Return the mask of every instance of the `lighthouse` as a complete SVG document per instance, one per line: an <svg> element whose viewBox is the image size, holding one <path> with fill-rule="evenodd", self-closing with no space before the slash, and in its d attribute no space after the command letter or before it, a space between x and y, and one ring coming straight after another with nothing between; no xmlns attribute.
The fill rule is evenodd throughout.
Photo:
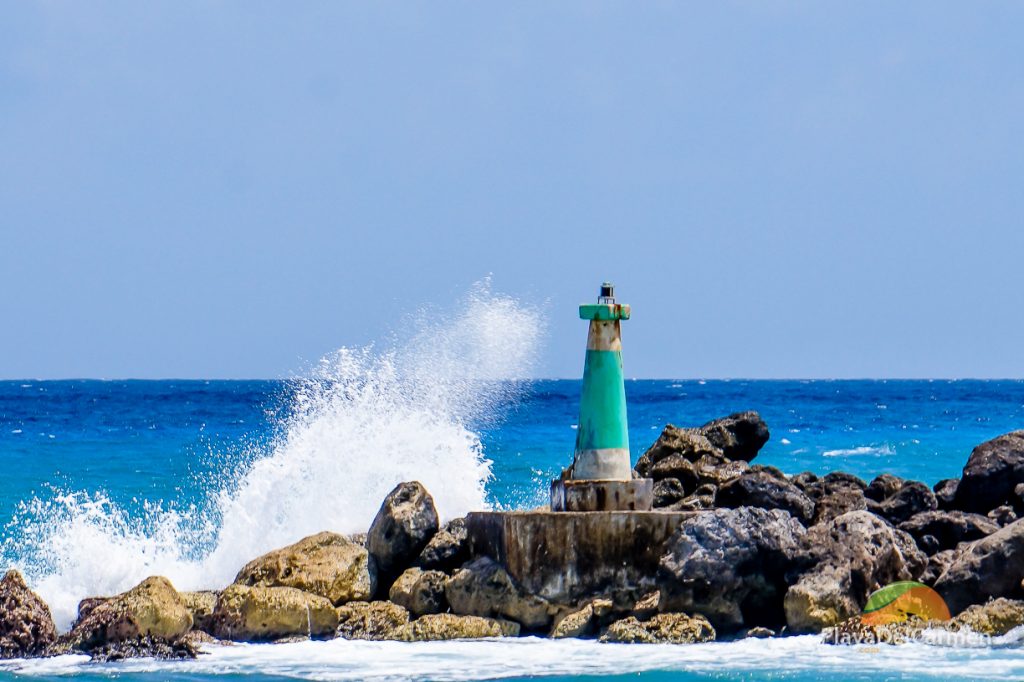
<svg viewBox="0 0 1024 682"><path fill-rule="evenodd" d="M597 304L582 304L579 308L580 318L589 321L578 426L572 465L551 486L551 508L555 511L591 511L650 510L653 502L653 480L633 478L629 449L628 424L622 357L621 323L630 318L630 306L616 302L613 284L606 282L601 285Z"/></svg>

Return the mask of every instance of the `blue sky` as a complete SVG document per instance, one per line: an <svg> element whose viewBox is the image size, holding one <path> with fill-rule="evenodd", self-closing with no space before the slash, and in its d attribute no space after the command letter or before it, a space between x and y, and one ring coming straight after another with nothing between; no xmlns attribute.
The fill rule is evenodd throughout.
<svg viewBox="0 0 1024 682"><path fill-rule="evenodd" d="M420 3L131 2L0 2L0 377L284 377L333 348L379 340L419 305L457 299L489 272L495 289L545 306L550 324L537 375L579 376L585 332L574 308L610 278L635 311L625 330L627 375L648 377L1024 377L1024 267L1024 41L1024 4L1008 2Z"/></svg>

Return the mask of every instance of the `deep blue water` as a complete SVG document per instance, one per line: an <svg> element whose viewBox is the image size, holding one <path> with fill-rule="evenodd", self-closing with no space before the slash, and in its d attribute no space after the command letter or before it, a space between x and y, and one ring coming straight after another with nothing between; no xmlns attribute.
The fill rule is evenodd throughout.
<svg viewBox="0 0 1024 682"><path fill-rule="evenodd" d="M9 519L17 503L51 487L105 491L114 500L130 506L133 500L192 501L205 479L228 468L274 435L289 407L289 385L274 381L0 381L0 517ZM758 409L773 434L757 460L788 472L846 470L868 479L884 471L933 483L942 478L957 476L974 445L1007 431L1024 428L1024 381L627 381L631 447L635 459L651 444L664 424L695 425L737 410ZM580 383L567 381L530 381L520 401L501 411L502 420L487 424L481 433L486 455L493 463L494 478L488 488L493 500L504 506L532 506L544 502L547 484L571 458Z"/></svg>

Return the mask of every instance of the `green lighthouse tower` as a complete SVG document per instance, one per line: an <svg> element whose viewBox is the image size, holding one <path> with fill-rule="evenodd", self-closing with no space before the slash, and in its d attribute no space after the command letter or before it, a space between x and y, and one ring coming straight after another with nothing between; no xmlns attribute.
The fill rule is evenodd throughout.
<svg viewBox="0 0 1024 682"><path fill-rule="evenodd" d="M601 285L597 304L584 304L579 307L579 315L589 323L578 427L573 462L558 481L552 483L551 506L554 511L602 511L651 509L653 499L653 482L648 479L634 479L630 459L627 412L622 359L621 322L630 318L630 305L616 303L613 284L606 282Z"/></svg>

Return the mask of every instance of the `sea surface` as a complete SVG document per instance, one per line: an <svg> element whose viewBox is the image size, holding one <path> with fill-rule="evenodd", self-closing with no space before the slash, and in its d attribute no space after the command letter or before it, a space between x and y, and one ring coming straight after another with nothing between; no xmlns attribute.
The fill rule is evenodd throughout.
<svg viewBox="0 0 1024 682"><path fill-rule="evenodd" d="M52 607L60 627L68 627L81 597L124 590L153 573L169 576L180 589L224 586L244 562L266 550L323 529L351 532L365 530L384 495L400 480L421 479L436 497L442 515L452 517L474 508L529 508L546 503L547 485L571 459L580 389L579 381L500 381L458 372L439 383L424 377L418 360L363 351L341 351L310 377L291 381L6 381L0 383L0 512L3 521L2 564L19 567ZM919 679L1024 677L1024 651L1015 632L992 646L826 647L811 637L684 646L624 646L538 640L404 644L342 641L219 648L195 662L173 663L145 661L98 666L80 657L0 663L0 677L160 679L431 679L640 677L644 679ZM771 438L756 460L787 472L844 470L868 479L886 472L931 483L957 476L975 444L1024 426L1024 381L769 381L638 380L626 382L633 459L652 443L666 423L689 427L735 411L757 409L769 424Z"/></svg>

